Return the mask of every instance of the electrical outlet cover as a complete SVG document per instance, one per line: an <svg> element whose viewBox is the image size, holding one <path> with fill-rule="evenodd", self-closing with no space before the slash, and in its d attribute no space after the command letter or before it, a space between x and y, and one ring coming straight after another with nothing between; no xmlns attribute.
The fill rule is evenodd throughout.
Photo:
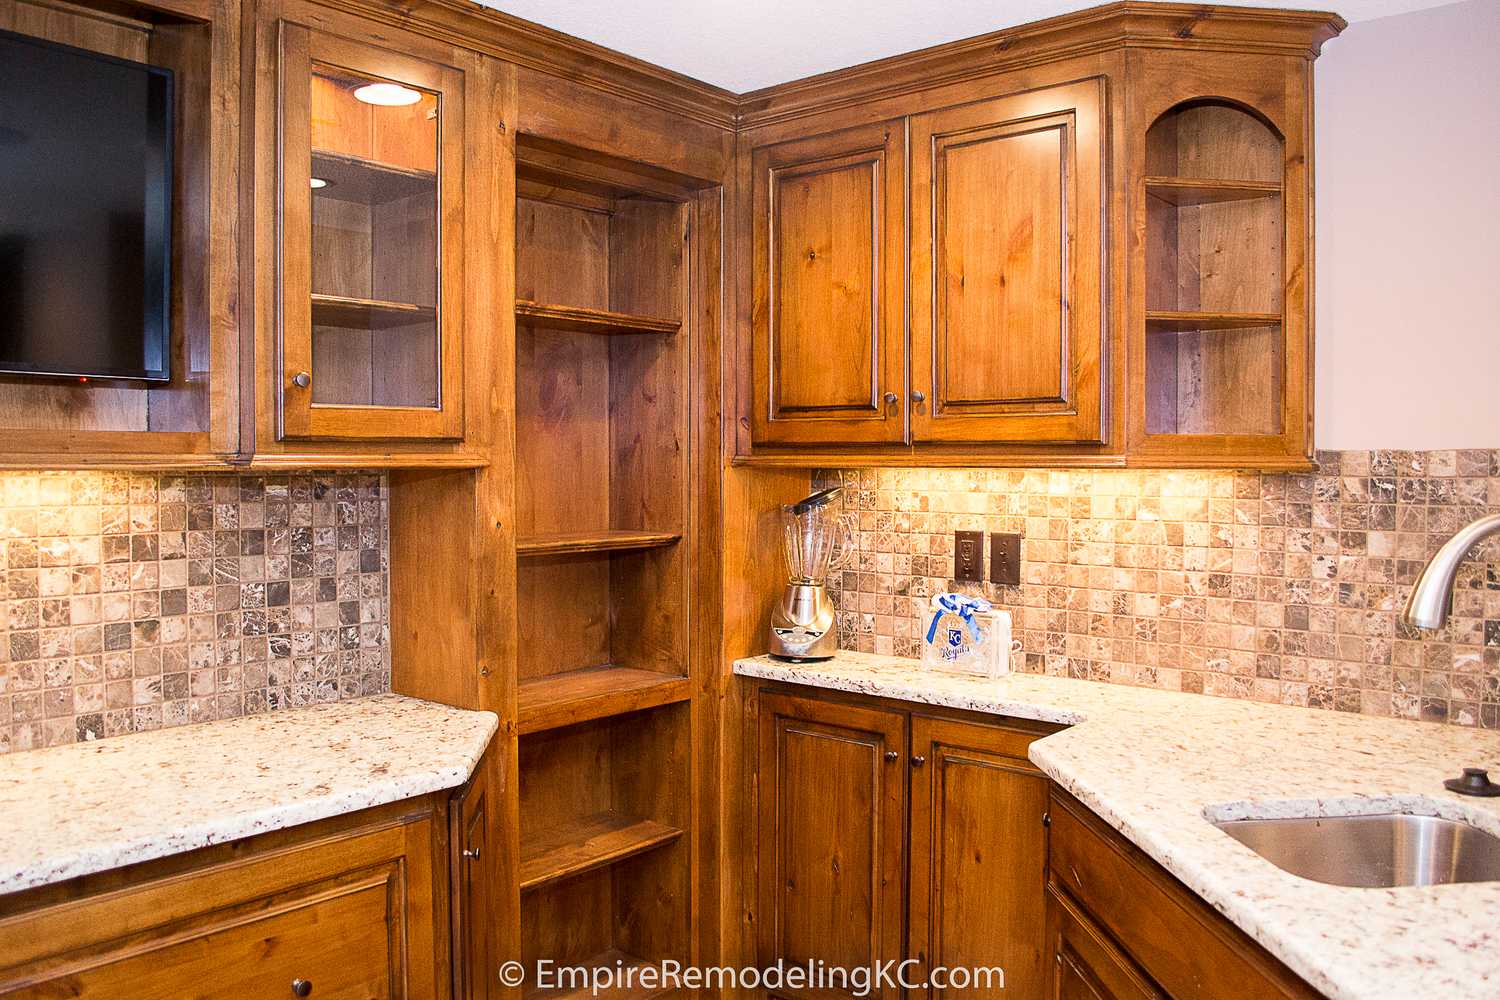
<svg viewBox="0 0 1500 1000"><path fill-rule="evenodd" d="M1013 533L1001 533L997 532L990 535L990 580L995 584L1017 586L1021 583L1021 535Z"/></svg>
<svg viewBox="0 0 1500 1000"><path fill-rule="evenodd" d="M984 535L982 531L973 531L957 530L955 534L954 580L960 582L973 582L980 583L984 582L983 563Z"/></svg>

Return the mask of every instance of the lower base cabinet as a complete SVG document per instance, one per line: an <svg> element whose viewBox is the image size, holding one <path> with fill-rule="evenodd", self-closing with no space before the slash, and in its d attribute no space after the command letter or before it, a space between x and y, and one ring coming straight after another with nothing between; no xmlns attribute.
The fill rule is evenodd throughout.
<svg viewBox="0 0 1500 1000"><path fill-rule="evenodd" d="M1003 968L1004 988L994 979L987 990L953 981L953 989L901 989L896 983L876 983L870 997L958 996L1041 997L1046 983L1043 891L1045 886L1047 779L1025 757L1029 742L1048 731L912 712L887 703L761 690L758 697L758 959L762 967L819 963L830 969L863 970L884 966L910 984L929 982L929 974L945 969ZM832 989L777 989L777 996L828 999L852 996L854 991L834 982Z"/></svg>
<svg viewBox="0 0 1500 1000"><path fill-rule="evenodd" d="M466 968L466 951L487 934L485 912L477 906L449 911L450 900L472 900L473 893L460 891L469 874L449 867L449 847L464 864L482 862L483 851L449 838L449 808L462 818L484 797L483 763L474 780L451 802L441 793L0 897L0 998L50 998L243 1000L310 997L340 1000L475 1000L494 976L486 968ZM459 821L454 831L475 826Z"/></svg>
<svg viewBox="0 0 1500 1000"><path fill-rule="evenodd" d="M1052 788L1047 897L1048 944L1053 958L1052 1000L1312 1000L1321 996L1266 950L1064 791Z"/></svg>

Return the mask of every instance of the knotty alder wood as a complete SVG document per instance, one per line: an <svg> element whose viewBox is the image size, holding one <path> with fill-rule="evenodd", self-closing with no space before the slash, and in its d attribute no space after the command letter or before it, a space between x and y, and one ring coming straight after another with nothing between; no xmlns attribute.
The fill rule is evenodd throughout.
<svg viewBox="0 0 1500 1000"><path fill-rule="evenodd" d="M518 299L515 307L518 320L533 328L597 334L669 334L677 332L681 326L680 320L668 320L611 311L541 303Z"/></svg>
<svg viewBox="0 0 1500 1000"><path fill-rule="evenodd" d="M685 676L617 666L606 665L529 678L520 683L518 691L518 727L523 734L687 700L691 695L691 684Z"/></svg>
<svg viewBox="0 0 1500 1000"><path fill-rule="evenodd" d="M1310 452L1311 321L1308 294L1310 176L1306 143L1310 133L1307 60L1228 53L1163 52L1147 60L1132 53L1129 163L1142 175L1134 209L1143 268L1131 271L1131 382L1128 449L1135 463L1304 464Z"/></svg>
<svg viewBox="0 0 1500 1000"><path fill-rule="evenodd" d="M126 997L192 996L226 1000L287 995L294 978L310 980L321 995L441 1000L449 991L446 921L447 879L441 794L378 808L11 895L0 906L0 996L63 995L110 1000Z"/></svg>
<svg viewBox="0 0 1500 1000"><path fill-rule="evenodd" d="M1046 891L1047 935L1052 957L1052 985L1045 995L1054 1000L1166 1000L1165 996L1066 896L1049 885Z"/></svg>
<svg viewBox="0 0 1500 1000"><path fill-rule="evenodd" d="M758 960L762 968L783 960L790 966L819 961L832 968L865 969L901 958L906 816L906 739L903 715L825 701L762 692L758 705L758 852L760 869L757 915L759 929ZM790 997L852 997L850 990L789 990L781 991ZM876 983L869 996L887 998L900 993Z"/></svg>
<svg viewBox="0 0 1500 1000"><path fill-rule="evenodd" d="M963 995L1041 997L1047 978L1043 931L1047 846L1043 820L1048 807L1048 781L1025 757L1032 735L913 714L911 722L912 754L926 759L911 770L909 954L924 968L1003 968L1003 989L965 991ZM933 989L926 992L934 1000L952 992Z"/></svg>
<svg viewBox="0 0 1500 1000"><path fill-rule="evenodd" d="M1089 443L1103 441L1103 369L1107 339L1102 302L1105 261L1102 231L1104 115L1103 80L1096 79L919 115L911 119L912 436L915 441L1004 441L1034 443Z"/></svg>
<svg viewBox="0 0 1500 1000"><path fill-rule="evenodd" d="M677 543L681 538L680 533L635 531L623 529L597 531L563 532L524 536L517 539L516 548L518 556L531 556L637 550L665 547Z"/></svg>
<svg viewBox="0 0 1500 1000"><path fill-rule="evenodd" d="M1312 1000L1320 995L1225 918L1056 785L1051 792L1049 860L1053 890L1101 925L1134 961L1175 1000L1217 1000L1229 996L1242 1000Z"/></svg>
<svg viewBox="0 0 1500 1000"><path fill-rule="evenodd" d="M751 260L753 397L750 418L755 442L822 443L901 441L905 436L904 398L904 129L901 122L886 122L754 149L751 154L752 248Z"/></svg>
<svg viewBox="0 0 1500 1000"><path fill-rule="evenodd" d="M613 812L606 812L588 816L559 826L523 833L521 843L520 889L523 893L553 882L577 876L670 843L682 836L682 830L649 820L638 819Z"/></svg>

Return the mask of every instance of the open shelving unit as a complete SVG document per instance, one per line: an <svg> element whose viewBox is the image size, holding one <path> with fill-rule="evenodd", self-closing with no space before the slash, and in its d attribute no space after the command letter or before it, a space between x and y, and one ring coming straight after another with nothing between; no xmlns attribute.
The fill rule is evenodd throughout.
<svg viewBox="0 0 1500 1000"><path fill-rule="evenodd" d="M523 135L517 141L516 284L516 484L520 866L523 962L544 956L566 964L615 966L688 959L690 931L689 781L692 683L689 679L690 338L683 335L690 299L690 202L643 169L635 186L631 166L547 144L538 150Z"/></svg>
<svg viewBox="0 0 1500 1000"><path fill-rule="evenodd" d="M1284 269L1283 143L1276 131L1248 109L1222 101L1200 100L1177 105L1158 118L1146 134L1146 429L1149 434L1270 436L1282 433L1284 357Z"/></svg>

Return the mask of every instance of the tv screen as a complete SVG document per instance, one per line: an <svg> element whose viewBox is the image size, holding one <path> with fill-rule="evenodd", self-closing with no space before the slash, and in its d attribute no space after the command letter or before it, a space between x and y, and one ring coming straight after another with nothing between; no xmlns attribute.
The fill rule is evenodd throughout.
<svg viewBox="0 0 1500 1000"><path fill-rule="evenodd" d="M170 250L173 105L171 71L0 30L0 372L160 380L170 378Z"/></svg>

